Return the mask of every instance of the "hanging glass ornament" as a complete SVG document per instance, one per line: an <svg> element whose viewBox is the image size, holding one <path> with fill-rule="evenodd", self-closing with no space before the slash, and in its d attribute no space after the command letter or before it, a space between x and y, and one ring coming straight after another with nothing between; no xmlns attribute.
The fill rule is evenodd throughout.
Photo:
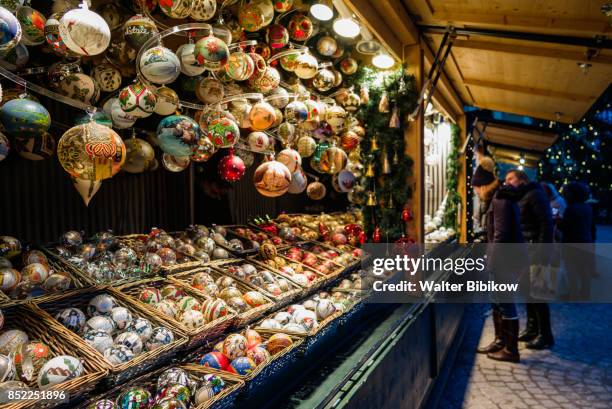
<svg viewBox="0 0 612 409"><path fill-rule="evenodd" d="M128 139L125 141L126 151L126 160L122 168L126 172L135 174L143 172L151 168L152 163L155 159L155 152L152 146L145 140L133 137Z"/></svg>
<svg viewBox="0 0 612 409"><path fill-rule="evenodd" d="M358 64L356 60L352 57L348 57L341 60L340 65L340 69L343 74L348 75L352 75L356 73L358 68Z"/></svg>
<svg viewBox="0 0 612 409"><path fill-rule="evenodd" d="M125 129L129 128L133 126L137 119L137 118L124 112L118 99L119 98L110 98L104 105L104 110L110 114L114 128L121 129Z"/></svg>
<svg viewBox="0 0 612 409"><path fill-rule="evenodd" d="M314 31L314 27L311 19L303 14L300 13L293 15L288 25L288 29L289 33L291 39L295 41L302 42L307 41L312 35Z"/></svg>
<svg viewBox="0 0 612 409"><path fill-rule="evenodd" d="M285 108L284 115L286 121L292 124L298 124L303 122L308 119L308 109L304 102L298 100L294 100L288 104Z"/></svg>
<svg viewBox="0 0 612 409"><path fill-rule="evenodd" d="M196 145L193 149L193 153L190 160L197 162L204 162L210 159L217 150L214 144L208 138L204 137L199 139Z"/></svg>
<svg viewBox="0 0 612 409"><path fill-rule="evenodd" d="M367 194L366 206L372 207L377 205L377 201L375 193L372 191L368 191Z"/></svg>
<svg viewBox="0 0 612 409"><path fill-rule="evenodd" d="M289 72L294 72L297 66L297 58L299 57L300 53L296 51L291 53L284 55L279 59L281 67L286 71Z"/></svg>
<svg viewBox="0 0 612 409"><path fill-rule="evenodd" d="M269 149L270 143L270 138L265 132L257 131L256 132L252 132L248 135L247 140L249 147L252 151L259 152L263 152Z"/></svg>
<svg viewBox="0 0 612 409"><path fill-rule="evenodd" d="M272 106L276 108L281 109L285 108L289 102L289 98L287 90L281 87L278 87L271 91L266 99Z"/></svg>
<svg viewBox="0 0 612 409"><path fill-rule="evenodd" d="M294 2L294 0L274 0L274 10L279 13L284 13L292 9Z"/></svg>
<svg viewBox="0 0 612 409"><path fill-rule="evenodd" d="M365 189L362 185L357 185L348 193L347 198L349 202L360 206L364 204L366 202L366 198Z"/></svg>
<svg viewBox="0 0 612 409"><path fill-rule="evenodd" d="M150 39L158 34L159 32L155 23L153 20L143 15L138 14L128 19L125 23L123 31L125 40L134 50L139 51L142 46Z"/></svg>
<svg viewBox="0 0 612 409"><path fill-rule="evenodd" d="M389 111L389 101L388 96L386 92L383 92L378 107L378 111L381 113L388 113Z"/></svg>
<svg viewBox="0 0 612 409"><path fill-rule="evenodd" d="M341 73L341 72L334 69L332 69L332 71L334 75L334 87L337 87L341 85L343 81L343 77Z"/></svg>
<svg viewBox="0 0 612 409"><path fill-rule="evenodd" d="M246 167L243 161L240 157L235 155L233 149L230 149L229 154L221 159L219 163L218 168L219 174L222 179L229 182L235 182L239 180L244 174L246 170Z"/></svg>
<svg viewBox="0 0 612 409"><path fill-rule="evenodd" d="M359 146L361 139L353 130L348 130L341 135L341 145L343 149L347 152L351 152L352 151Z"/></svg>
<svg viewBox="0 0 612 409"><path fill-rule="evenodd" d="M45 24L44 32L47 43L51 48L56 55L61 56L74 56L78 55L68 49L62 40L59 34L59 20L63 14L57 13L50 15Z"/></svg>
<svg viewBox="0 0 612 409"><path fill-rule="evenodd" d="M90 202L93 197L99 190L103 181L96 180L96 181L75 178L71 178L73 185L83 200L85 205L88 206Z"/></svg>
<svg viewBox="0 0 612 409"><path fill-rule="evenodd" d="M272 49L280 49L286 46L289 42L289 34L287 30L283 25L279 24L274 24L267 28L266 37L266 41Z"/></svg>
<svg viewBox="0 0 612 409"><path fill-rule="evenodd" d="M176 173L181 172L188 168L191 162L190 156L177 156L171 155L165 152L162 156L162 164L165 169L171 172Z"/></svg>
<svg viewBox="0 0 612 409"><path fill-rule="evenodd" d="M193 4L192 5L193 0L163 0L159 2L160 8L164 14L171 18L176 19L182 19L187 18L190 14Z"/></svg>
<svg viewBox="0 0 612 409"><path fill-rule="evenodd" d="M255 171L253 177L253 183L260 194L267 197L277 197L286 193L291 183L291 174L285 165L276 161L269 161L261 164Z"/></svg>
<svg viewBox="0 0 612 409"><path fill-rule="evenodd" d="M276 160L279 162L284 164L289 170L292 173L296 172L297 170L301 168L302 160L301 156L296 150L289 148L285 148L276 155Z"/></svg>
<svg viewBox="0 0 612 409"><path fill-rule="evenodd" d="M218 71L222 69L226 63L229 56L229 50L227 44L219 38L212 36L207 36L197 41L195 45L194 52L195 60L198 65L203 66L212 71Z"/></svg>
<svg viewBox="0 0 612 409"><path fill-rule="evenodd" d="M317 74L318 66L318 62L314 56L309 53L304 53L297 57L296 66L294 72L298 77L304 79L308 79L312 78Z"/></svg>
<svg viewBox="0 0 612 409"><path fill-rule="evenodd" d="M371 178L375 176L375 174L373 164L372 162L369 162L366 170L365 177Z"/></svg>
<svg viewBox="0 0 612 409"><path fill-rule="evenodd" d="M338 47L336 40L332 36L326 35L319 38L316 45L317 52L322 55L328 57L332 56L336 51Z"/></svg>
<svg viewBox="0 0 612 409"><path fill-rule="evenodd" d="M369 90L368 86L364 84L364 85L361 86L360 91L360 95L361 101L362 103L367 105L369 102Z"/></svg>
<svg viewBox="0 0 612 409"><path fill-rule="evenodd" d="M143 53L139 62L140 70L145 79L156 84L168 84L174 82L180 74L181 70L181 64L177 56L169 49L161 46L157 46L148 50Z"/></svg>
<svg viewBox="0 0 612 409"><path fill-rule="evenodd" d="M183 44L176 50L176 55L179 59L180 63L180 69L183 74L192 77L202 75L207 69L203 66L198 65L194 55L195 49L195 44L191 43Z"/></svg>
<svg viewBox="0 0 612 409"><path fill-rule="evenodd" d="M15 137L34 137L42 134L48 131L51 125L51 118L49 113L45 107L39 103L30 99L24 98L17 98L9 101L3 104L0 110L0 120L4 128L4 132Z"/></svg>
<svg viewBox="0 0 612 409"><path fill-rule="evenodd" d="M254 105L249 113L249 120L251 124L251 128L257 131L261 131L269 129L274 123L276 119L275 112L274 108L268 103L264 101L260 101Z"/></svg>
<svg viewBox="0 0 612 409"><path fill-rule="evenodd" d="M254 62L254 70L252 74L249 78L250 83L255 80L262 77L265 73L267 66L265 59L259 54L255 53L250 53L248 54ZM280 75L279 78L280 81Z"/></svg>
<svg viewBox="0 0 612 409"><path fill-rule="evenodd" d="M191 156L193 150L201 136L200 127L196 121L189 117L181 115L172 115L162 119L159 123L157 129L157 135L156 140L157 144L164 152L177 157Z"/></svg>
<svg viewBox="0 0 612 409"><path fill-rule="evenodd" d="M335 77L332 71L326 68L317 71L317 72L313 79L313 86L319 91L324 92L328 91L334 87L335 81Z"/></svg>
<svg viewBox="0 0 612 409"><path fill-rule="evenodd" d="M163 86L154 90L156 98L155 113L162 116L167 116L173 114L178 108L179 98L176 92L168 87Z"/></svg>
<svg viewBox="0 0 612 409"><path fill-rule="evenodd" d="M238 81L242 81L246 80L252 76L255 69L255 65L253 60L250 55L241 51L238 51L231 53L224 68L224 72L232 79Z"/></svg>
<svg viewBox="0 0 612 409"><path fill-rule="evenodd" d="M308 184L308 180L306 175L303 170L299 168L292 174L292 178L291 183L288 189L288 193L293 194L299 194L305 191Z"/></svg>
<svg viewBox="0 0 612 409"><path fill-rule="evenodd" d="M358 109L361 102L360 96L351 91L350 91L342 101L342 105L345 109L346 110L350 112L354 112Z"/></svg>
<svg viewBox="0 0 612 409"><path fill-rule="evenodd" d="M225 92L224 87L222 83L216 79L211 77L206 77L199 80L196 86L195 92L198 99L202 102L206 104L215 104L222 100L225 96Z"/></svg>
<svg viewBox="0 0 612 409"><path fill-rule="evenodd" d="M345 109L338 105L333 105L328 108L326 118L326 122L334 129L341 129L344 125L347 115Z"/></svg>
<svg viewBox="0 0 612 409"><path fill-rule="evenodd" d="M278 136L285 145L291 144L295 138L296 130L294 125L288 122L283 122L278 126L277 132Z"/></svg>
<svg viewBox="0 0 612 409"><path fill-rule="evenodd" d="M322 154L331 146L327 141L322 141L316 146L315 150L311 156L310 163L311 167L316 171L320 173L324 173L325 172L321 169L320 162Z"/></svg>
<svg viewBox="0 0 612 409"><path fill-rule="evenodd" d="M382 154L382 174L389 175L392 171L391 166L386 148L384 148Z"/></svg>
<svg viewBox="0 0 612 409"><path fill-rule="evenodd" d="M339 188L342 193L347 193L351 191L355 186L356 182L356 178L354 174L348 170L345 169L338 173L336 178Z"/></svg>
<svg viewBox="0 0 612 409"><path fill-rule="evenodd" d="M234 145L240 137L240 131L238 126L235 121L226 117L216 118L209 122L207 129L207 135L216 148L228 148Z"/></svg>
<svg viewBox="0 0 612 409"><path fill-rule="evenodd" d="M400 161L399 156L397 149L394 149L393 160L392 158L393 165L398 165Z"/></svg>
<svg viewBox="0 0 612 409"><path fill-rule="evenodd" d="M65 132L60 139L57 150L57 155L61 165L72 177L92 181L97 181L110 178L119 172L126 159L126 147L120 136L110 128L93 122L82 125L78 125Z"/></svg>
<svg viewBox="0 0 612 409"><path fill-rule="evenodd" d="M274 18L274 8L271 0L251 0L259 7L262 12L263 19L263 23L262 27L266 27L270 25Z"/></svg>
<svg viewBox="0 0 612 409"><path fill-rule="evenodd" d="M63 77L56 86L57 92L69 98L74 99L89 104L95 104L98 100L100 96L100 88L97 82L91 77L82 73L74 73Z"/></svg>
<svg viewBox="0 0 612 409"><path fill-rule="evenodd" d="M362 176L364 167L362 163L357 161L350 160L350 157L346 169L352 173L356 178L360 178Z"/></svg>
<svg viewBox="0 0 612 409"><path fill-rule="evenodd" d="M235 154L241 158L247 168L254 164L255 159L255 155L251 152L247 150L237 148Z"/></svg>
<svg viewBox="0 0 612 409"><path fill-rule="evenodd" d="M91 73L93 78L98 84L102 92L113 92L119 89L121 85L122 80L121 71L113 65L109 64L100 64L94 66Z"/></svg>
<svg viewBox="0 0 612 409"><path fill-rule="evenodd" d="M0 38L0 55L3 55L7 53L19 43L22 37L22 30L20 22L17 19L10 11L0 6L0 21L2 21L2 38Z"/></svg>
<svg viewBox="0 0 612 409"><path fill-rule="evenodd" d="M213 18L216 13L217 7L217 0L192 0L192 7L190 17L198 21L207 21Z"/></svg>
<svg viewBox="0 0 612 409"><path fill-rule="evenodd" d="M322 154L320 160L320 167L323 172L331 174L335 174L338 173L345 168L348 161L347 154L341 149L335 146L331 146L326 150Z"/></svg>
<svg viewBox="0 0 612 409"><path fill-rule="evenodd" d="M273 67L269 66L264 69L262 76L257 77L251 76L249 79L249 85L257 92L264 93L268 93L279 86L280 82L280 75L278 71Z"/></svg>
<svg viewBox="0 0 612 409"><path fill-rule="evenodd" d="M45 26L46 20L45 16L38 11L28 6L18 7L15 14L17 19L21 25L22 31L22 35L21 42L27 46L32 46L39 45L45 42L44 28Z"/></svg>
<svg viewBox="0 0 612 409"><path fill-rule="evenodd" d="M111 37L111 32L109 27L105 20L98 14L89 10L86 3L81 3L80 8L73 9L65 13L60 19L59 34L62 40L69 50L77 54L87 56L91 56L100 54L106 50L110 43Z"/></svg>
<svg viewBox="0 0 612 409"><path fill-rule="evenodd" d="M254 2L252 2L241 6L238 13L238 20L239 24L243 27L245 31L251 32L255 32L261 29L264 25L264 17L263 10Z"/></svg>
<svg viewBox="0 0 612 409"><path fill-rule="evenodd" d="M122 89L118 97L122 110L128 114L140 118L144 118L150 116L155 110L157 100L154 92L148 87L138 80L137 82Z"/></svg>
<svg viewBox="0 0 612 409"><path fill-rule="evenodd" d="M320 182L316 181L309 184L308 185L306 191L307 192L307 196L312 200L318 201L324 198L327 192L325 185Z"/></svg>
<svg viewBox="0 0 612 409"><path fill-rule="evenodd" d="M375 152L379 149L377 141L377 137L378 136L374 135L371 140L371 145L370 150L371 152Z"/></svg>

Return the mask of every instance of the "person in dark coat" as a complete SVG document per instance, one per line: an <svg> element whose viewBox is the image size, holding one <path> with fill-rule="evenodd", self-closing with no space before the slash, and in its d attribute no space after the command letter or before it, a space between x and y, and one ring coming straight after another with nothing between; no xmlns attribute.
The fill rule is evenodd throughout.
<svg viewBox="0 0 612 409"><path fill-rule="evenodd" d="M595 275L595 265L592 244L595 240L595 227L593 211L587 201L590 193L587 185L578 182L574 182L564 187L564 195L567 205L563 218L559 225L562 235L563 243L569 243L563 247L563 258L567 271L571 299L577 301L587 301L590 293L590 282L591 276Z"/></svg>
<svg viewBox="0 0 612 409"><path fill-rule="evenodd" d="M524 171L516 169L508 172L505 178L506 183L516 188L520 195L519 204L521 215L521 228L526 242L530 243L532 269L535 270L550 264L549 255L545 248L538 248L532 244L537 243L553 243L554 224L551 205L546 194L539 183L530 181L528 176ZM550 322L550 309L547 303L536 302L535 298L529 298L526 305L527 313L527 322L525 330L519 336L519 340L527 343L526 347L532 349L545 349L550 348L555 344Z"/></svg>
<svg viewBox="0 0 612 409"><path fill-rule="evenodd" d="M488 267L493 275L499 274L499 266L512 269L512 261L502 259L494 254L499 250L498 243L520 243L524 242L520 227L520 218L518 205L514 200L516 195L512 187L502 186L495 174L495 165L492 159L488 157L482 157L475 171L472 181L475 191L483 205L485 211L484 220L488 243L491 249L488 253ZM495 338L489 345L477 349L477 353L486 353L489 358L502 361L519 362L520 358L518 346L519 321L515 303L505 303L496 302L492 303Z"/></svg>

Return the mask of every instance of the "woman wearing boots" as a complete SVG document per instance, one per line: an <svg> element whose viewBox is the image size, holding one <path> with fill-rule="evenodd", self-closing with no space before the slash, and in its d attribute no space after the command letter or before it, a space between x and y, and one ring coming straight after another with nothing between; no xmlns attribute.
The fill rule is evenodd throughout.
<svg viewBox="0 0 612 409"><path fill-rule="evenodd" d="M476 193L486 209L484 219L488 243L492 244L488 253L489 272L494 275L499 274L499 266L504 265L511 268L509 260L499 260L495 255L495 244L500 243L523 243L523 237L520 230L520 220L519 209L514 199L516 194L511 186L502 186L495 174L495 164L490 157L482 157L473 176L472 182ZM477 352L486 353L489 358L500 361L519 362L518 341L519 322L515 303L504 303L494 302L492 306L495 335L494 341L485 347L478 348Z"/></svg>

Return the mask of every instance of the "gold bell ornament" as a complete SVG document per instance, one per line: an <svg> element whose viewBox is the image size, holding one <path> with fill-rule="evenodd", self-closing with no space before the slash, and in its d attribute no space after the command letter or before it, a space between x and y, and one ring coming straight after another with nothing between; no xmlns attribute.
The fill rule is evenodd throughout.
<svg viewBox="0 0 612 409"><path fill-rule="evenodd" d="M400 128L400 124L399 111L396 105L393 109L389 124L389 128L395 129L399 129Z"/></svg>
<svg viewBox="0 0 612 409"><path fill-rule="evenodd" d="M382 167L382 173L386 175L391 173L392 171L391 166L388 155L386 149L384 149L383 151L382 158L383 156Z"/></svg>
<svg viewBox="0 0 612 409"><path fill-rule="evenodd" d="M393 165L399 165L399 155L396 148L395 150L394 148L394 153L392 161Z"/></svg>
<svg viewBox="0 0 612 409"><path fill-rule="evenodd" d="M389 101L388 96L386 92L384 92L381 97L381 99L379 103L378 110L381 113L388 113L389 111Z"/></svg>
<svg viewBox="0 0 612 409"><path fill-rule="evenodd" d="M367 194L366 206L376 206L377 204L377 202L375 192L371 191L370 190Z"/></svg>
<svg viewBox="0 0 612 409"><path fill-rule="evenodd" d="M370 178L375 176L374 168L373 167L373 163L371 162L369 162L366 171L365 176Z"/></svg>
<svg viewBox="0 0 612 409"><path fill-rule="evenodd" d="M360 98L362 103L367 105L369 102L369 88L365 85L361 87L360 92Z"/></svg>
<svg viewBox="0 0 612 409"><path fill-rule="evenodd" d="M375 152L378 151L379 147L378 148L377 138L375 134L372 138L371 143L371 149L370 147L371 152Z"/></svg>

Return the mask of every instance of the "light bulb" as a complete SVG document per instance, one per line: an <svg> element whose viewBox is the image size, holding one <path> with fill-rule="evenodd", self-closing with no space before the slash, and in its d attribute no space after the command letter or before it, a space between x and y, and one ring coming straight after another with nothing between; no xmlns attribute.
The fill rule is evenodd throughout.
<svg viewBox="0 0 612 409"><path fill-rule="evenodd" d="M350 18L339 18L334 21L333 26L334 31L339 35L343 37L350 38L354 38L358 36L360 32L360 27L358 23L354 19Z"/></svg>
<svg viewBox="0 0 612 409"><path fill-rule="evenodd" d="M519 165L518 168L518 170L522 170L520 171L524 170L524 166L523 165Z"/></svg>
<svg viewBox="0 0 612 409"><path fill-rule="evenodd" d="M526 164L525 163L525 159L521 157L519 160L519 163L522 165Z"/></svg>
<svg viewBox="0 0 612 409"><path fill-rule="evenodd" d="M323 21L328 21L332 19L333 15L333 7L330 0L320 0L311 5L310 10L311 15L318 20Z"/></svg>
<svg viewBox="0 0 612 409"><path fill-rule="evenodd" d="M372 60L372 64L377 68L382 69L388 69L392 67L395 63L395 60L388 54L384 53L380 53L376 55L375 55Z"/></svg>

